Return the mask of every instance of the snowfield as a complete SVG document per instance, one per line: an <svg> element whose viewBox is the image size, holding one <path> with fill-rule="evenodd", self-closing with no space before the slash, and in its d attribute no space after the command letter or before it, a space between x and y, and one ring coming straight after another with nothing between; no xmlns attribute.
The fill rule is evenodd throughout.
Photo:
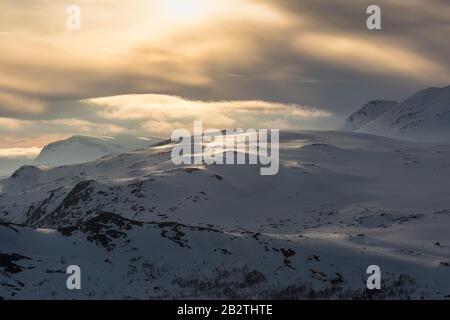
<svg viewBox="0 0 450 320"><path fill-rule="evenodd" d="M170 153L174 145L168 142L152 147L80 164L53 168L23 167L1 183L0 203L0 264L0 298L78 299L135 298L143 299L170 298L271 298L275 299L388 298L450 298L450 158L450 143L418 143L353 132L323 131L285 131L280 133L280 170L277 176L259 176L259 166L241 165L206 165L176 166L171 162ZM369 265L380 265L382 272L383 290L375 292L366 290L366 270ZM82 291L67 291L65 270L70 265L80 265L82 272Z"/></svg>

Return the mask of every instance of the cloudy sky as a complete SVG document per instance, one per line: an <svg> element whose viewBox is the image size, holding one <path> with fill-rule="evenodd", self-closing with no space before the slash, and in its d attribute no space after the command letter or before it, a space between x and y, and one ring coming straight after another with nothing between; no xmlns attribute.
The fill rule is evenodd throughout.
<svg viewBox="0 0 450 320"><path fill-rule="evenodd" d="M369 31L366 27L366 9L373 1L357 0L76 0L70 2L51 0L0 1L0 157L33 156L47 143L76 134L108 136L124 133L148 136L167 136L176 128L191 128L194 120L203 120L207 127L221 128L229 127L299 129L323 129L336 127L345 116L373 98L399 100L424 87L450 85L450 4L448 0L376 0L382 11L382 31ZM81 30L69 31L66 26L68 4L77 4L81 9Z"/></svg>

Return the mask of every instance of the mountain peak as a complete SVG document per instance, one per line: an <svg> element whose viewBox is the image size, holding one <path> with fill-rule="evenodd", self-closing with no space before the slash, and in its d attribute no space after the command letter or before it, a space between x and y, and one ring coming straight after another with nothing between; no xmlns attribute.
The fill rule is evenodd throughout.
<svg viewBox="0 0 450 320"><path fill-rule="evenodd" d="M348 121L342 130L363 132L415 141L428 142L450 142L450 86L444 87L430 87L422 90L412 95L399 104L385 110L375 117L369 121L359 121L358 125L352 125L352 121ZM357 116L364 117L365 106L355 114ZM356 116L353 114L349 119ZM363 115L358 114L362 111Z"/></svg>
<svg viewBox="0 0 450 320"><path fill-rule="evenodd" d="M388 110L393 108L398 105L398 102L387 100L374 100L365 104L363 107L352 114L346 119L344 124L341 128L341 130L346 131L354 131L359 129L363 126L376 119Z"/></svg>
<svg viewBox="0 0 450 320"><path fill-rule="evenodd" d="M154 138L143 139L132 135L122 135L115 137L97 137L81 135L74 135L69 138L51 143L44 147L41 152L35 160L35 164L50 166L56 166L82 163L96 160L105 156L132 151L133 150L151 146L160 141L160 139Z"/></svg>

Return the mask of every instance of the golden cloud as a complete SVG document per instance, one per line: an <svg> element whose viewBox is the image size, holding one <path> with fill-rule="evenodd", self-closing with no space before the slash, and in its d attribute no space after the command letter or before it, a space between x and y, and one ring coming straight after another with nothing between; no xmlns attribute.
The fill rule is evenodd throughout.
<svg viewBox="0 0 450 320"><path fill-rule="evenodd" d="M211 79L208 73L210 67L227 65L248 66L258 61L258 46L249 36L249 32L258 32L285 27L289 22L281 11L267 4L246 0L219 1L215 0L184 0L180 10L180 2L151 0L131 2L112 1L102 2L84 0L79 3L82 10L82 29L75 33L65 29L65 4L42 0L36 10L20 10L15 6L4 3L0 4L0 29L5 31L0 34L0 89L19 92L23 95L54 96L103 96L108 91L114 91L119 86L125 86L123 76L127 77L129 86L138 90L151 87L154 91L165 87L163 82L196 86L209 84ZM34 100L36 107L29 110L43 111L42 107ZM196 19L181 19L179 15L190 15ZM5 106L0 99L0 108ZM181 10L186 7L191 10Z"/></svg>
<svg viewBox="0 0 450 320"><path fill-rule="evenodd" d="M22 114L31 113L38 113L42 112L46 109L46 105L44 102L37 99L28 98L23 96L15 95L7 93L0 92L0 104L1 110L5 111L8 113Z"/></svg>
<svg viewBox="0 0 450 320"><path fill-rule="evenodd" d="M27 121L10 118L4 118L0 117L0 128L3 130L15 131L23 129L23 127L29 122Z"/></svg>
<svg viewBox="0 0 450 320"><path fill-rule="evenodd" d="M70 129L77 132L86 134L103 135L113 135L123 133L126 129L116 125L110 124L100 123L79 119L68 118L70 119L60 119L41 121L37 122L38 125L46 126L46 125L63 127L61 129L62 131L64 126L66 129Z"/></svg>
<svg viewBox="0 0 450 320"><path fill-rule="evenodd" d="M31 147L29 148L11 148L1 149L0 147L0 158L28 158L33 159L39 154L42 149L43 148L35 147Z"/></svg>
<svg viewBox="0 0 450 320"><path fill-rule="evenodd" d="M449 76L442 69L440 65L425 57L415 53L412 51L392 44L384 38L383 43L373 39L366 39L362 37L349 34L336 34L314 32L310 33L301 33L296 36L293 42L293 46L298 53L309 56L310 58L368 73L385 74L396 74L401 76L412 77L423 80L432 79L449 80Z"/></svg>
<svg viewBox="0 0 450 320"><path fill-rule="evenodd" d="M194 121L203 121L205 128L233 128L242 127L247 128L256 127L260 128L261 123L268 128L290 129L298 127L299 123L309 128L308 122L330 117L331 113L315 108L292 104L286 104L263 101L207 101L189 100L176 96L148 94L150 95L126 95L92 99L82 101L98 107L97 115L101 118L118 121L135 121L145 130L154 134L169 135L172 130L179 128L190 128Z"/></svg>

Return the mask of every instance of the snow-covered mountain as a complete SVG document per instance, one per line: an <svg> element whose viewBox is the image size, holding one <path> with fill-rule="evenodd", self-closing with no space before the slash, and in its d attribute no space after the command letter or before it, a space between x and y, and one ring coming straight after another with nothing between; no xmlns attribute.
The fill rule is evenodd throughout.
<svg viewBox="0 0 450 320"><path fill-rule="evenodd" d="M3 179L8 177L16 170L20 167L26 165L28 165L33 163L33 159L28 157L0 157L0 179Z"/></svg>
<svg viewBox="0 0 450 320"><path fill-rule="evenodd" d="M382 114L375 119L355 129L348 127L348 129L355 131L393 137L398 138L415 141L430 142L450 142L450 86L439 88L434 87L423 90L413 95L395 107L389 108Z"/></svg>
<svg viewBox="0 0 450 320"><path fill-rule="evenodd" d="M393 101L381 100L376 100L370 102L365 105L360 109L349 116L345 121L344 125L339 129L345 131L357 131L362 127L375 120L387 111L393 108L398 105L398 102Z"/></svg>
<svg viewBox="0 0 450 320"><path fill-rule="evenodd" d="M86 162L98 159L105 156L131 151L136 149L143 148L159 143L162 139L154 138L144 138L127 135L121 135L113 137L95 137L75 135L67 139L54 142L44 147L41 152L35 160L36 165L56 166L74 164Z"/></svg>
<svg viewBox="0 0 450 320"><path fill-rule="evenodd" d="M260 176L258 166L242 165L174 165L169 157L174 144L168 143L123 154L109 156L92 162L56 168L23 167L2 183L0 195L0 217L6 222L0 225L0 282L5 283L0 289L0 297L9 298L320 298L408 298L445 298L450 294L450 269L450 203L448 177L450 173L450 144L423 144L358 133L329 131L325 132L280 132L280 170L277 176ZM83 269L83 291L70 292L65 287L65 268L73 263ZM365 288L366 267L379 264L383 273L383 290L377 293L369 292Z"/></svg>

